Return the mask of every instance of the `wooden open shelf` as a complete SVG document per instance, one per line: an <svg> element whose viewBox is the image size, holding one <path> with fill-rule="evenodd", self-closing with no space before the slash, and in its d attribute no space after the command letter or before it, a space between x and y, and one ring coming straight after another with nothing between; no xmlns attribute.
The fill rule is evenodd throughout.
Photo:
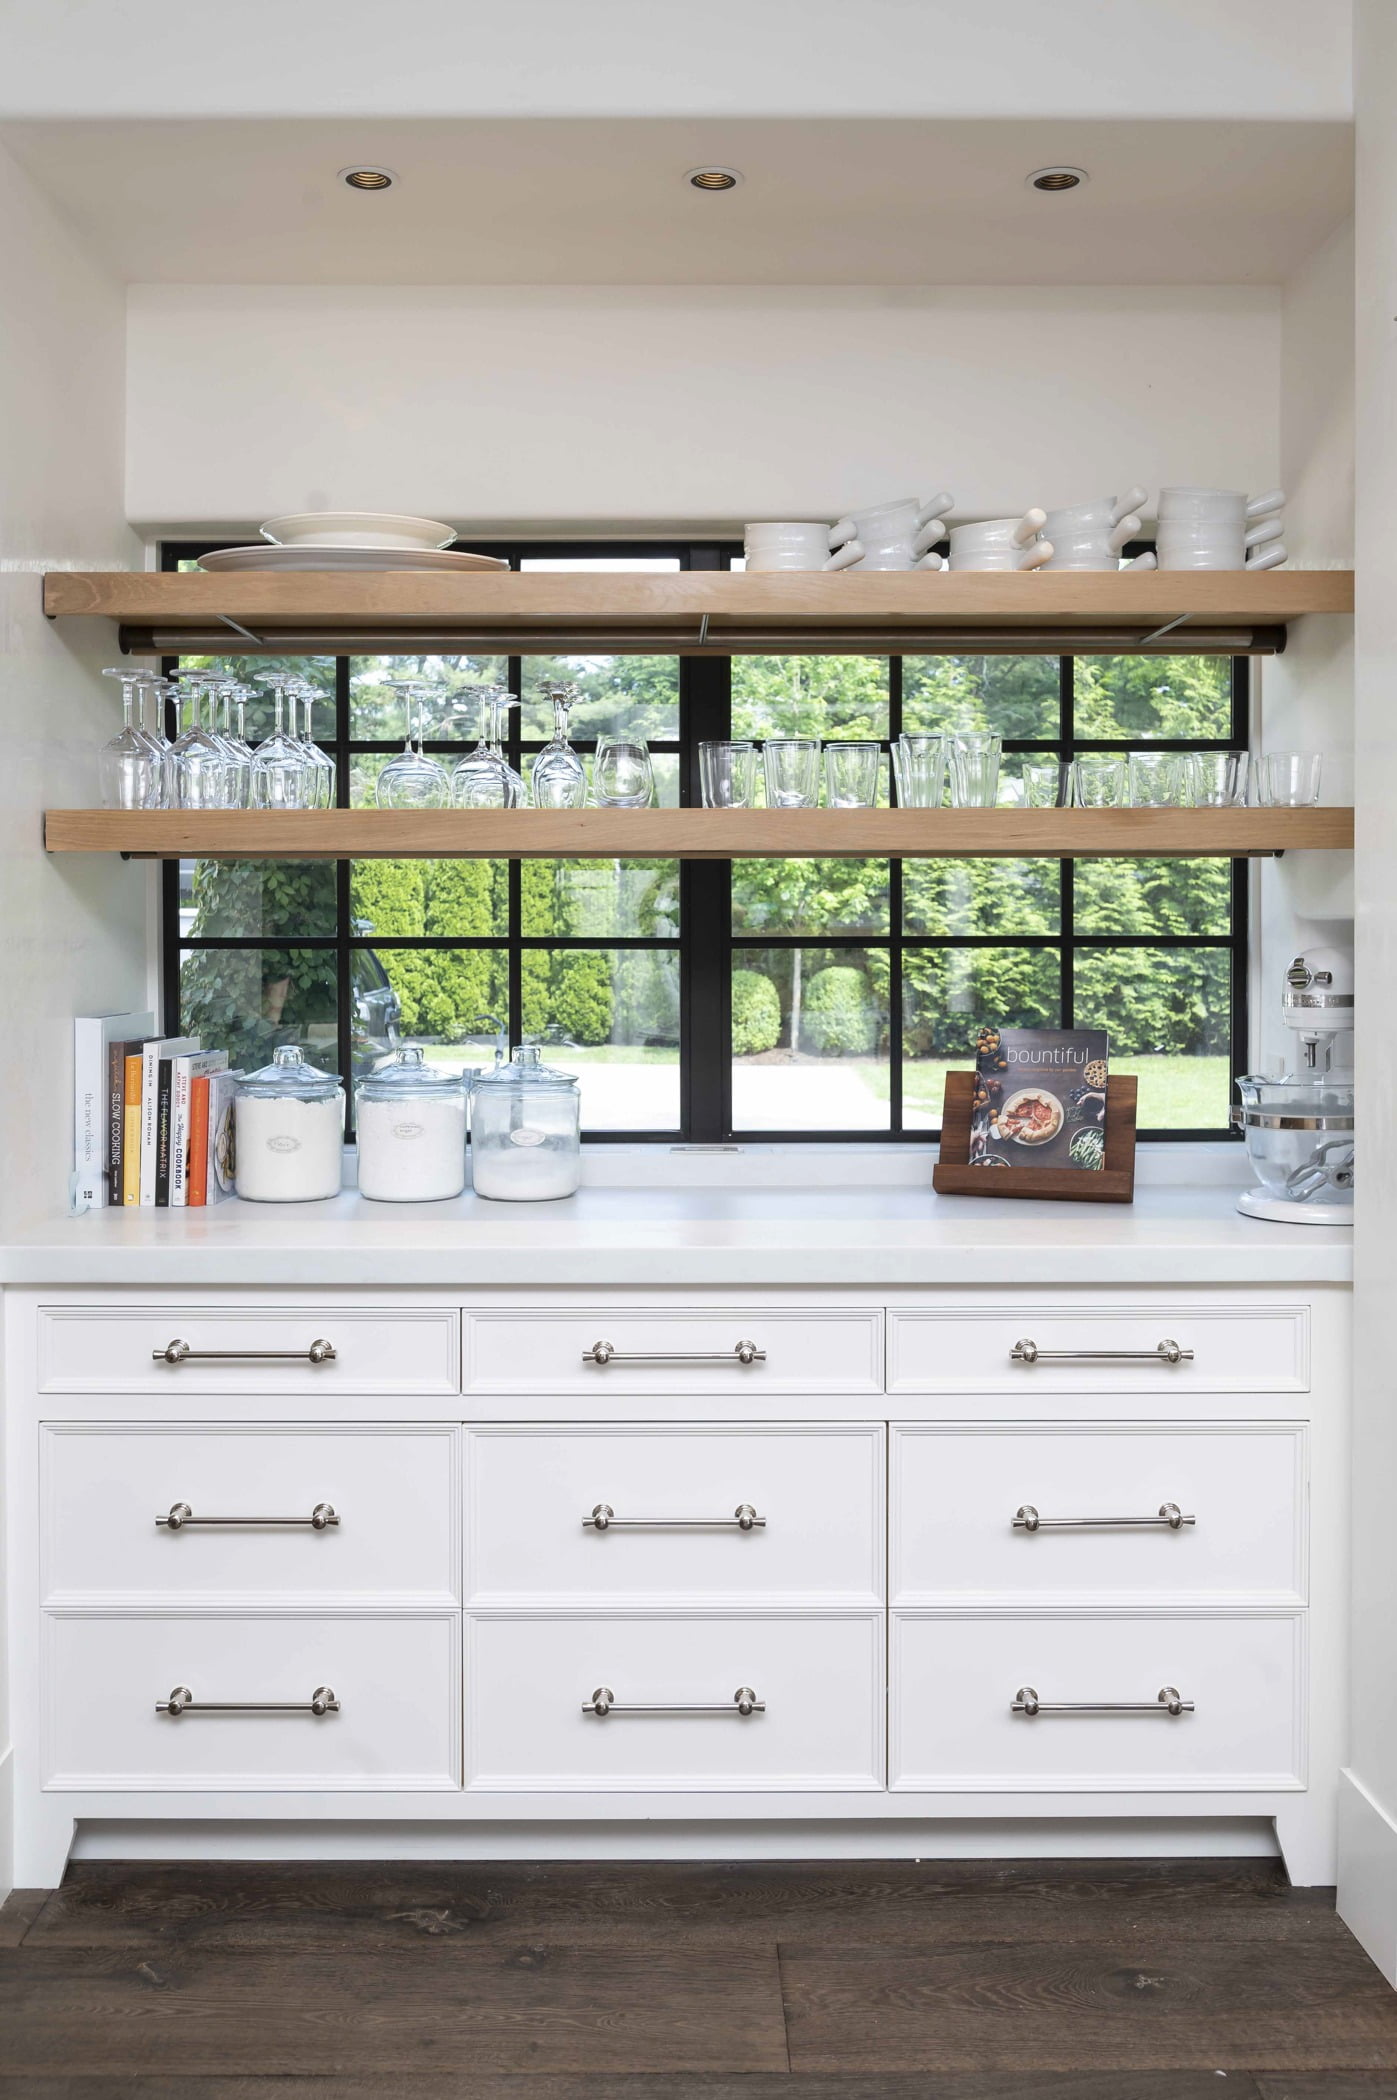
<svg viewBox="0 0 1397 2100"><path fill-rule="evenodd" d="M1041 857L1264 857L1291 850L1345 849L1353 845L1353 810L1323 807L1300 809L981 810L755 811L695 809L545 811L389 810L158 812L55 810L45 814L45 846L51 853L118 852L134 857L232 859L415 858L830 858L880 856L974 858Z"/></svg>
<svg viewBox="0 0 1397 2100"><path fill-rule="evenodd" d="M686 572L667 575L474 573L254 574L49 572L43 579L43 609L52 618L104 618L118 623L121 647L131 653L548 653L564 650L628 653L1148 652L1270 653L1284 646L1286 623L1302 615L1351 613L1354 581L1349 571L1127 572L1115 573L891 573L769 574Z"/></svg>

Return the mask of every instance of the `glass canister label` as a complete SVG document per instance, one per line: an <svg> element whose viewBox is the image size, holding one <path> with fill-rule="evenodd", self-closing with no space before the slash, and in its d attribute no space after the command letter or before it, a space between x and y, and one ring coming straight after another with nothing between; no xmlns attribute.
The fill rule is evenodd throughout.
<svg viewBox="0 0 1397 2100"><path fill-rule="evenodd" d="M266 1141L267 1150L279 1154L289 1154L301 1149L301 1141L296 1137L285 1134L270 1136Z"/></svg>
<svg viewBox="0 0 1397 2100"><path fill-rule="evenodd" d="M543 1131L523 1125L509 1132L509 1141L512 1145L524 1148L534 1148L547 1143L547 1134Z"/></svg>

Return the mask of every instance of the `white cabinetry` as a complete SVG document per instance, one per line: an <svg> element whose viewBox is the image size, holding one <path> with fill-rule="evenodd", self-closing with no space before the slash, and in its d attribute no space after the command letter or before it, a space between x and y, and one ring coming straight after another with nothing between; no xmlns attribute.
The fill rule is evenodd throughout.
<svg viewBox="0 0 1397 2100"><path fill-rule="evenodd" d="M55 1880L78 1821L187 1824L191 1851L209 1822L550 1825L558 1853L585 1852L595 1823L613 1854L658 1825L715 1826L715 1848L759 1853L776 1825L870 1831L882 1822L926 1854L947 1822L1072 1819L1273 1818L1296 1879L1330 1876L1341 1708L1347 1300L1340 1290L1194 1290L941 1289L630 1297L598 1291L320 1293L312 1304L284 1292L12 1292L7 1302L17 1850L23 1881Z"/></svg>

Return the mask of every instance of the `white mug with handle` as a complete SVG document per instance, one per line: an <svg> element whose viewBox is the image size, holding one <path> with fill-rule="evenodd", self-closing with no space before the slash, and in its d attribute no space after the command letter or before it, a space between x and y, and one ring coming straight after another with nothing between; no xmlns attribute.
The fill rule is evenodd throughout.
<svg viewBox="0 0 1397 2100"><path fill-rule="evenodd" d="M1141 534L1143 522L1140 508L1147 502L1147 490L1137 485L1119 495L1047 512L1044 530L1054 549L1049 566L1056 570L1115 571L1121 567L1120 554L1126 544ZM1150 554L1142 554L1123 565L1128 568L1154 567L1156 558Z"/></svg>
<svg viewBox="0 0 1397 2100"><path fill-rule="evenodd" d="M1040 508L1031 508L1019 518L999 518L950 528L950 568L954 570L1005 571L1027 572L1044 566L1054 558L1054 543L1042 536L1047 514Z"/></svg>
<svg viewBox="0 0 1397 2100"><path fill-rule="evenodd" d="M836 529L819 522L790 522L748 524L744 531L744 546L748 572L799 571L835 571L853 567L863 558L863 547L857 539L836 541Z"/></svg>
<svg viewBox="0 0 1397 2100"><path fill-rule="evenodd" d="M1182 487L1160 489L1156 543L1159 568L1166 570L1210 570L1269 569L1280 565L1288 558L1282 539L1285 495L1279 488L1249 499L1243 491Z"/></svg>
<svg viewBox="0 0 1397 2100"><path fill-rule="evenodd" d="M924 504L913 496L844 516L833 528L832 539L835 544L858 541L863 551L857 565L866 570L903 571L913 569L941 570L945 563L932 549L946 534L945 516L954 503L950 493L941 492Z"/></svg>

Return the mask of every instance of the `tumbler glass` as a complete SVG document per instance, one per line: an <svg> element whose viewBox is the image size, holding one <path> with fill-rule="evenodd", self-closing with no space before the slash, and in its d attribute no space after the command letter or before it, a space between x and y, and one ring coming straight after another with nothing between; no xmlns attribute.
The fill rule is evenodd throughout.
<svg viewBox="0 0 1397 2100"><path fill-rule="evenodd" d="M593 778L594 799L599 807L641 808L650 806L653 798L653 772L647 745L644 740L613 737L599 737L596 748Z"/></svg>
<svg viewBox="0 0 1397 2100"><path fill-rule="evenodd" d="M873 808L877 802L881 756L881 745L875 741L841 740L826 743L824 752L825 774L825 799L827 808Z"/></svg>
<svg viewBox="0 0 1397 2100"><path fill-rule="evenodd" d="M948 741L952 807L992 807L996 804L1002 740L999 735L978 732L953 735Z"/></svg>
<svg viewBox="0 0 1397 2100"><path fill-rule="evenodd" d="M1185 766L1189 802L1195 807L1234 807L1246 803L1247 763L1245 754L1237 752L1199 752L1186 755Z"/></svg>
<svg viewBox="0 0 1397 2100"><path fill-rule="evenodd" d="M1128 773L1125 758L1102 757L1098 758L1078 758L1071 766L1071 802L1078 807L1121 807L1126 805L1128 796Z"/></svg>
<svg viewBox="0 0 1397 2100"><path fill-rule="evenodd" d="M946 770L946 739L939 735L904 733L892 747L892 760L898 803L900 807L940 808L942 801Z"/></svg>
<svg viewBox="0 0 1397 2100"><path fill-rule="evenodd" d="M1070 768L1057 762L1024 763L1022 770L1023 797L1026 807L1068 807L1072 793Z"/></svg>
<svg viewBox="0 0 1397 2100"><path fill-rule="evenodd" d="M1185 774L1180 755L1166 752L1139 752L1130 754L1128 762L1130 801L1131 807L1177 807L1185 800L1186 786Z"/></svg>
<svg viewBox="0 0 1397 2100"><path fill-rule="evenodd" d="M752 741L702 741L699 746L702 798L705 807L730 808L751 808L755 794L757 747Z"/></svg>
<svg viewBox="0 0 1397 2100"><path fill-rule="evenodd" d="M1262 755L1257 764L1256 775L1259 800L1264 807L1300 807L1318 804L1322 771L1322 754L1301 752L1272 752Z"/></svg>
<svg viewBox="0 0 1397 2100"><path fill-rule="evenodd" d="M813 808L817 806L819 787L820 742L816 739L767 739L763 751L767 804L769 808Z"/></svg>

